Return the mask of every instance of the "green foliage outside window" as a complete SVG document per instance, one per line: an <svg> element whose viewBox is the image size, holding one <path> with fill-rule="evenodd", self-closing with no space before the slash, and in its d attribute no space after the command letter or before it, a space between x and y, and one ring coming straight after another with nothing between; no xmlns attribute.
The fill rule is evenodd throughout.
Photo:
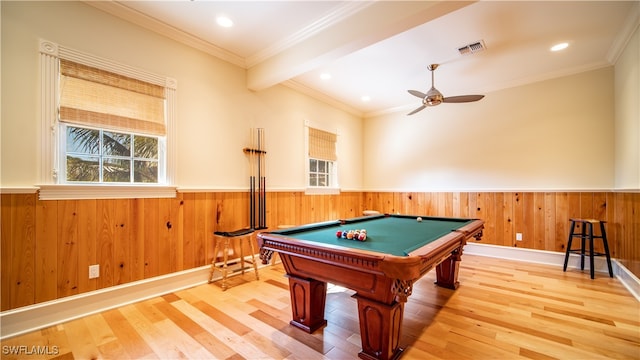
<svg viewBox="0 0 640 360"><path fill-rule="evenodd" d="M66 126L66 182L117 183L158 183L158 138L133 134L86 128Z"/></svg>

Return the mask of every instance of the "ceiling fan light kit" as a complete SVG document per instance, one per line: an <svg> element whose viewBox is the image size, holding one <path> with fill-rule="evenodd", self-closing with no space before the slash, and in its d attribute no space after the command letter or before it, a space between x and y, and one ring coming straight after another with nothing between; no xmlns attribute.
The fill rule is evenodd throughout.
<svg viewBox="0 0 640 360"><path fill-rule="evenodd" d="M416 90L407 90L412 95L422 99L422 105L406 115L412 115L420 111L429 106L436 106L444 102L447 103L462 103L480 101L485 95L465 95L449 97L445 97L434 87L434 71L438 68L439 64L429 64L428 69L431 73L431 88L426 94Z"/></svg>

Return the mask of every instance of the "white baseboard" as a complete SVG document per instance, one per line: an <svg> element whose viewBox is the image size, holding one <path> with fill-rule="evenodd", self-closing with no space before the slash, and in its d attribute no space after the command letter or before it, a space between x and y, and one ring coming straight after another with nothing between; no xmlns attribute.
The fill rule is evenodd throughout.
<svg viewBox="0 0 640 360"><path fill-rule="evenodd" d="M210 265L169 274L81 294L27 306L11 310L0 312L0 339L12 337L86 316L166 294L207 283L210 275ZM213 281L221 279L221 275L216 271ZM259 268L265 266L259 263ZM250 269L246 271L254 271Z"/></svg>
<svg viewBox="0 0 640 360"><path fill-rule="evenodd" d="M55 300L6 311L0 313L0 339L5 339L93 314L162 295L207 283L209 277L210 265L165 275ZM482 244L470 243L465 246L464 254L475 255L546 264L562 267L564 259L564 253L515 248ZM622 265L613 259L612 263L614 274L640 302L640 281ZM606 262L602 259L597 259L595 267L598 272L607 272ZM570 267L576 267L578 258L576 254L576 259L570 258ZM213 280L219 280L219 275Z"/></svg>
<svg viewBox="0 0 640 360"><path fill-rule="evenodd" d="M469 243L465 246L463 254L475 255L542 264L558 266L561 269L564 263L565 253L512 247L473 243ZM640 302L640 280L632 273L616 260L612 258L612 266L614 277L618 278L631 294ZM594 270L599 273L605 273L608 277L608 269L605 257L596 257L594 260ZM578 269L580 266L580 255L571 253L569 258L568 267ZM589 261L585 260L585 271L588 275L589 267Z"/></svg>

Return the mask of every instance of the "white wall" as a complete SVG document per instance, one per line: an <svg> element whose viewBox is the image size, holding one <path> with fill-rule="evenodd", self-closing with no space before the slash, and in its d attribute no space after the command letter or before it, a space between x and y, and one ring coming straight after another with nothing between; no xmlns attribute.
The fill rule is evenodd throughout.
<svg viewBox="0 0 640 360"><path fill-rule="evenodd" d="M80 2L10 2L2 1L2 58L1 187L6 188L32 187L37 184L40 146L38 38L42 38L68 47L176 79L178 83L178 143L177 186L186 189L248 189L249 162L242 149L249 145L250 128L261 127L265 128L267 157L267 189L304 189L304 121L309 120L340 133L338 140L340 169L356 169L351 172L343 172L339 182L345 189L360 189L362 185L361 119L285 87L278 86L256 93L247 90L245 70L114 17Z"/></svg>
<svg viewBox="0 0 640 360"><path fill-rule="evenodd" d="M615 148L615 189L640 190L640 185L640 28L637 28L615 66Z"/></svg>
<svg viewBox="0 0 640 360"><path fill-rule="evenodd" d="M557 190L636 189L640 188L639 60L637 29L615 68L607 68L490 93L481 102L466 104L444 104L409 117L403 112L363 120L282 86L277 86L258 93L247 91L245 70L116 18L79 2L10 2L2 1L2 96L0 185L4 188L32 187L37 184L40 148L38 44L39 38L174 78L178 81L178 143L177 186L186 189L247 189L248 161L241 149L248 145L250 128L265 127L267 150L267 185L270 190L304 189L304 120L337 130L342 189L387 190Z"/></svg>
<svg viewBox="0 0 640 360"><path fill-rule="evenodd" d="M489 93L480 102L463 104L445 104L424 110L416 115L406 116L406 112L366 119L364 127L364 187L371 190L437 191L446 190L581 190L612 189L614 182L614 157L613 68L607 68Z"/></svg>

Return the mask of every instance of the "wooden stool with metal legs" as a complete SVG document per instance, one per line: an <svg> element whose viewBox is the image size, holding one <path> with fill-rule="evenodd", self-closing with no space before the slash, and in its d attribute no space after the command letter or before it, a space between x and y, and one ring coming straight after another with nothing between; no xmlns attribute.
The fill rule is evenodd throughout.
<svg viewBox="0 0 640 360"><path fill-rule="evenodd" d="M585 255L589 255L590 263L590 273L591 279L595 279L594 268L594 256L606 256L607 265L610 277L613 277L613 274L611 260L605 228L605 221L603 221L592 219L570 219L571 223L563 269L563 271L566 271L570 254L571 253L578 253L581 258L580 263L582 271L584 268ZM602 239L604 249L604 253L594 251L594 239ZM573 238L579 238L581 241L581 245L579 249L572 249L572 242ZM600 230L600 235L594 235L594 224L599 224ZM576 227L579 223L581 226L581 230L576 233ZM589 248L587 253L585 244L588 240Z"/></svg>
<svg viewBox="0 0 640 360"><path fill-rule="evenodd" d="M230 241L237 241L240 248L240 267L242 274L244 274L245 268L245 259L242 240L246 240L250 244L251 258L250 262L253 264L256 280L259 280L258 268L255 259L255 250L252 237L254 230L252 229L242 229L237 231L227 232L214 232L214 253L211 265L209 284L213 281L214 274L216 269L220 270L222 274L222 286L223 291L227 289L227 282L226 282L229 270L228 265L228 257ZM216 265L216 260L220 250L223 250L223 261L221 265Z"/></svg>

